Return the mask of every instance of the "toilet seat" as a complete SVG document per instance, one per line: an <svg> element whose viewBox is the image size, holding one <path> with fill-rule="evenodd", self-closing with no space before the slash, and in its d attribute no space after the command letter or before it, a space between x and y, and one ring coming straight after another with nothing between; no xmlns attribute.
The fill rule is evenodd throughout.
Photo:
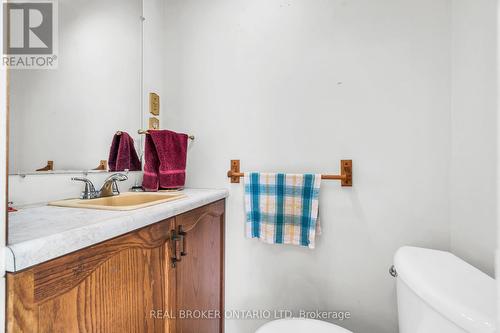
<svg viewBox="0 0 500 333"><path fill-rule="evenodd" d="M352 332L333 324L323 321L310 319L296 318L290 319L284 319L272 321L260 327L255 333L312 333L310 332L319 333L352 333Z"/></svg>

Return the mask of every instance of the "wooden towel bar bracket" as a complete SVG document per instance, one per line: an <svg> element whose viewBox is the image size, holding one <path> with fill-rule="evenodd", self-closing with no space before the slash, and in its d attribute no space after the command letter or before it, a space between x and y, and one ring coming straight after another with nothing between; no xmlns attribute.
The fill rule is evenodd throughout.
<svg viewBox="0 0 500 333"><path fill-rule="evenodd" d="M35 170L38 171L54 171L54 162L52 160L48 160L50 161L47 161L47 163L45 167L38 169Z"/></svg>
<svg viewBox="0 0 500 333"><path fill-rule="evenodd" d="M340 180L342 186L347 187L351 187L353 183L352 176L352 160L341 160L341 167L340 165L341 174L339 175L322 174L320 179L327 180ZM240 183L240 178L244 177L244 173L240 172L240 160L231 160L230 169L227 173L229 179L230 177L231 183Z"/></svg>

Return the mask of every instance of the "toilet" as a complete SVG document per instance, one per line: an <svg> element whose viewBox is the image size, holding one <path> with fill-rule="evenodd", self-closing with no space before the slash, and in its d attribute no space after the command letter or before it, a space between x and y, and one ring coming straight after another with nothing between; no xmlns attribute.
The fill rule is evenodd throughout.
<svg viewBox="0 0 500 333"><path fill-rule="evenodd" d="M352 332L333 324L323 321L311 319L295 318L288 319L283 319L272 321L260 327L255 333L313 333L352 333Z"/></svg>
<svg viewBox="0 0 500 333"><path fill-rule="evenodd" d="M391 271L392 275L397 277L397 293L399 328L400 333L495 333L496 285L495 280L449 252L413 247L402 247L396 252L394 260L394 267Z"/></svg>
<svg viewBox="0 0 500 333"><path fill-rule="evenodd" d="M496 285L495 280L449 252L413 247L402 247L396 253L394 259L394 265L391 269L391 275L396 276L399 333L495 333ZM336 325L321 321L309 319L283 319L270 322L257 329L256 333L353 333Z"/></svg>

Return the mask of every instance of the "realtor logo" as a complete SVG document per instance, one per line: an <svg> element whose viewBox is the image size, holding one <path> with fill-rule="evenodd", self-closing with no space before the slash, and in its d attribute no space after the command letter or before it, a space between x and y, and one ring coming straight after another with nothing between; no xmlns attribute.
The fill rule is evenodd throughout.
<svg viewBox="0 0 500 333"><path fill-rule="evenodd" d="M45 0L46 1L15 1L3 2L3 53L2 66L15 69L45 68L48 69L57 67L57 57L56 53L57 47L57 2Z"/></svg>

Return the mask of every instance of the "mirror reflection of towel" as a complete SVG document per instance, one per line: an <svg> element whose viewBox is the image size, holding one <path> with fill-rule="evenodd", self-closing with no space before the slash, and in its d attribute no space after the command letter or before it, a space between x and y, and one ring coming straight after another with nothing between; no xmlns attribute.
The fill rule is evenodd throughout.
<svg viewBox="0 0 500 333"><path fill-rule="evenodd" d="M113 172L120 171L124 171L128 169L130 171L138 171L142 170L141 163L136 152L134 145L134 141L127 132L121 132L121 134L115 134L112 142L108 159L109 170Z"/></svg>

